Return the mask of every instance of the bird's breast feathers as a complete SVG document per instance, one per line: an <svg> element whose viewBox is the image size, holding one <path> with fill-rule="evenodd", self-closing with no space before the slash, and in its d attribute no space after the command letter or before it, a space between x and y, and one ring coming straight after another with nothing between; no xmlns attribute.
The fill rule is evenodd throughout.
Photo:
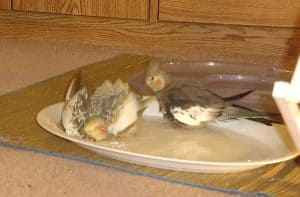
<svg viewBox="0 0 300 197"><path fill-rule="evenodd" d="M206 108L199 106L192 106L188 108L184 109L180 107L176 106L177 107L171 107L170 110L171 113L174 118L175 119L181 123L186 125L193 126L198 126L205 122L208 122L213 120L220 116L222 112L223 111L217 108Z"/></svg>

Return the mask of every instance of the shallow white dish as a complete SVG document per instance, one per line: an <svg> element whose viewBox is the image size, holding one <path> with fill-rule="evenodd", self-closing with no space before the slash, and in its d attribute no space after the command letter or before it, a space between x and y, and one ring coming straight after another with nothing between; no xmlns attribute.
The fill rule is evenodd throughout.
<svg viewBox="0 0 300 197"><path fill-rule="evenodd" d="M60 124L60 120L63 103L57 103L41 110L37 116L37 120L40 125L49 132L55 135L73 142L83 147L100 154L114 159L137 164L167 169L196 172L214 173L233 172L256 168L261 166L280 162L295 158L298 154L296 149L289 136L285 126L281 125L268 126L248 120L237 120L225 122L219 122L209 126L208 128L200 130L192 129L184 129L172 128L162 122L161 118L157 117L153 118L148 117L142 118L138 121L135 135L122 137L112 140L112 139L99 142L93 142L83 139L74 138L66 135Z"/></svg>

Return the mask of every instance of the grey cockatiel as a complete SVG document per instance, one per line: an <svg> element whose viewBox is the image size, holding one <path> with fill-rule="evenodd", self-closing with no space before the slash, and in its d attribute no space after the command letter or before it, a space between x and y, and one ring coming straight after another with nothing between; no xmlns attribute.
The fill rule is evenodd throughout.
<svg viewBox="0 0 300 197"><path fill-rule="evenodd" d="M227 120L243 118L251 118L256 119L265 118L269 119L266 112L259 112L249 109L232 105L233 101L240 99L254 91L252 90L248 91L241 94L226 98L223 98L215 94L198 82L185 80L185 81L177 80L179 81L173 81L168 74L159 68L160 62L157 60L153 60L147 68L145 81L147 86L149 86L156 94L160 109L164 117L174 124L195 127L206 125L206 123L218 120Z"/></svg>
<svg viewBox="0 0 300 197"><path fill-rule="evenodd" d="M81 137L81 138L86 136L97 141L104 139L109 134L116 136L131 125L137 120L140 107L138 99L135 93L130 90L128 84L121 81L122 80L117 80L113 83L106 81L96 88L91 94L85 86L77 91L74 91L78 79L76 78L72 80L68 90L65 103L62 112L62 124L67 134L71 136Z"/></svg>

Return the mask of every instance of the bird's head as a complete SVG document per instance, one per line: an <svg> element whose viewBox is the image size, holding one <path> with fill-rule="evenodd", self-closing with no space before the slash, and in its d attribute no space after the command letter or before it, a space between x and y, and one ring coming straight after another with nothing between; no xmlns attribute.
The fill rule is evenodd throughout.
<svg viewBox="0 0 300 197"><path fill-rule="evenodd" d="M159 60L155 59L151 61L147 69L146 74L145 82L147 86L151 88L154 92L158 92L163 89L170 83L170 79L167 73L160 69L159 67L160 63Z"/></svg>
<svg viewBox="0 0 300 197"><path fill-rule="evenodd" d="M90 137L96 140L97 141L99 141L105 138L106 138L107 134L107 127L103 119L99 117L93 117L87 121L84 127L84 132Z"/></svg>

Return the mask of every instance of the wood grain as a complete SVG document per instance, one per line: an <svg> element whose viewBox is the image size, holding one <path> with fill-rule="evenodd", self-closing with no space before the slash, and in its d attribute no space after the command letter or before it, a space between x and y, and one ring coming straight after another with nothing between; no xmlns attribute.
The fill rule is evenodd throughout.
<svg viewBox="0 0 300 197"><path fill-rule="evenodd" d="M115 1L107 0L68 0L64 1L60 0L13 0L13 9L16 10L26 11L43 12L53 13L68 14L77 15L96 16L113 17L122 18L141 19L148 20L149 6L149 0L113 0Z"/></svg>
<svg viewBox="0 0 300 197"><path fill-rule="evenodd" d="M11 9L11 0L0 0L0 9L4 9L9 10Z"/></svg>
<svg viewBox="0 0 300 197"><path fill-rule="evenodd" d="M296 0L263 0L265 1L257 0L201 0L160 0L160 8L159 19L167 21L180 21L195 22L212 23L233 24L254 25L275 26L296 27L300 27L300 1Z"/></svg>
<svg viewBox="0 0 300 197"><path fill-rule="evenodd" d="M157 22L159 17L159 0L150 0L150 4L149 9L150 7L149 18L150 22Z"/></svg>
<svg viewBox="0 0 300 197"><path fill-rule="evenodd" d="M125 55L84 67L35 85L4 96L0 97L0 104L1 108L0 115L0 134L14 140L10 141L10 143L71 155L109 163L115 165L152 174L188 182L207 185L253 192L256 191L266 192L276 196L296 196L299 194L300 180L300 161L296 159L291 161L267 166L253 170L246 171L238 173L218 174L194 173L165 170L126 163L101 156L84 149L72 143L50 134L37 125L35 119L36 115L40 110L46 106L62 101L63 96L67 85L72 75L80 70L82 75L82 84L85 86L94 87L107 79L114 79L121 78L126 81L129 76L138 71L143 70L149 61L149 58L143 56Z"/></svg>
<svg viewBox="0 0 300 197"><path fill-rule="evenodd" d="M232 25L197 24L185 23L175 23L167 22L151 23L144 21L136 20L114 19L76 16L58 15L35 13L12 12L2 11L0 14L0 36L11 38L69 42L77 42L116 48L128 53L145 54L157 56L166 56L170 58L177 58L189 60L226 61L258 64L285 65L294 65L297 58L300 46L300 29L295 28L255 27Z"/></svg>

